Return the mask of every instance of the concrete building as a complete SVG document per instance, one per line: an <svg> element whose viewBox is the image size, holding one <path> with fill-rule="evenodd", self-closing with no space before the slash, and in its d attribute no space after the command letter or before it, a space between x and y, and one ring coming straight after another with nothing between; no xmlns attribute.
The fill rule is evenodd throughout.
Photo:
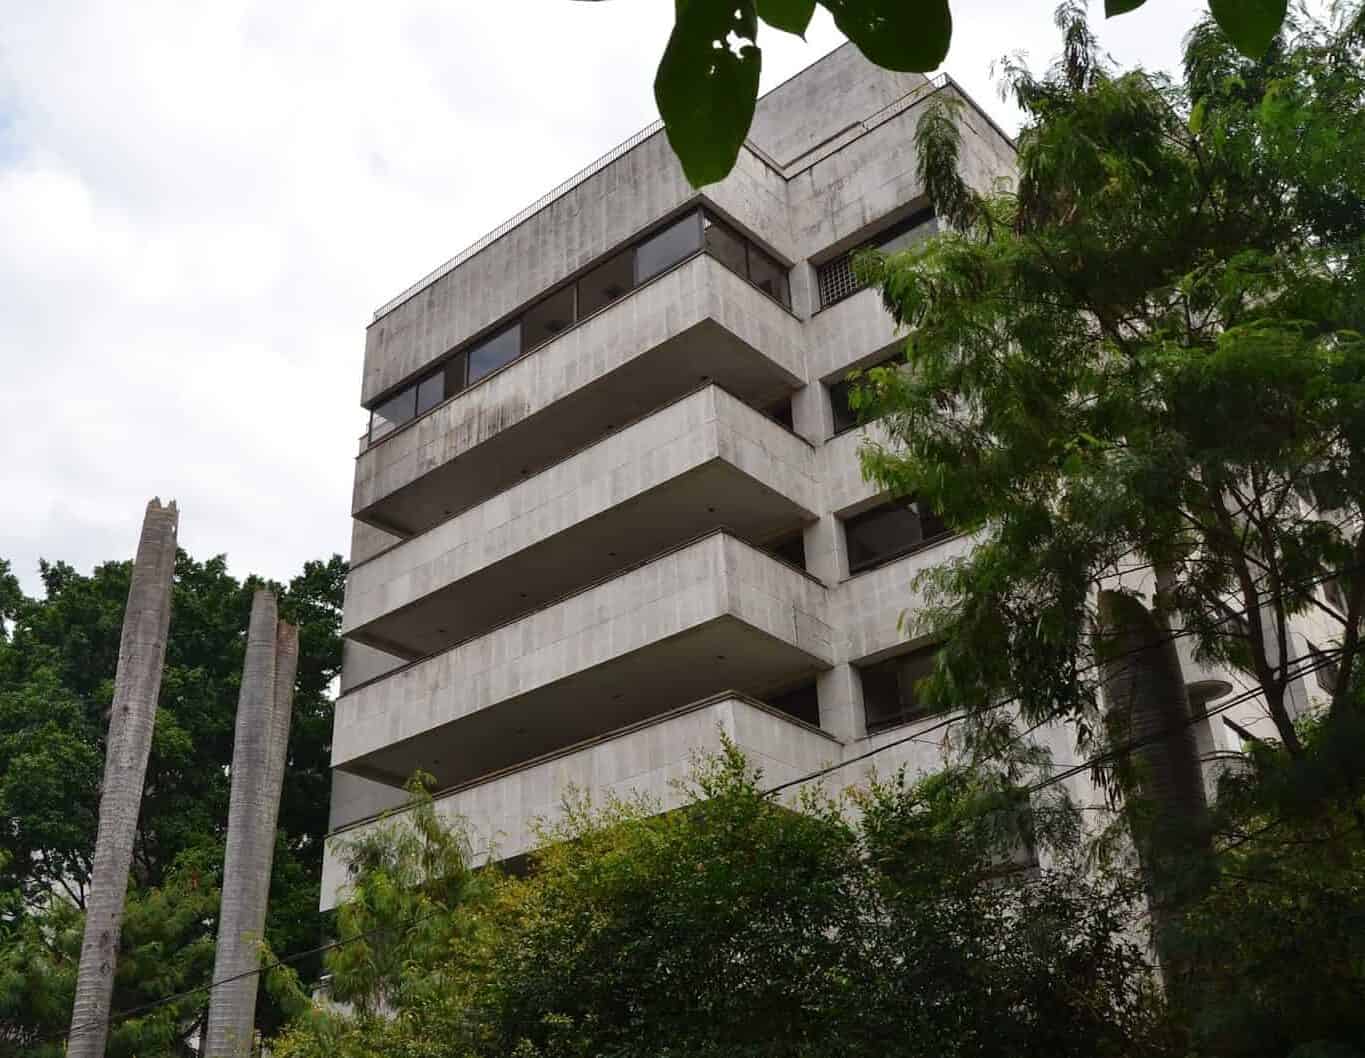
<svg viewBox="0 0 1365 1058"><path fill-rule="evenodd" d="M333 740L334 781L322 903L331 907L344 874L338 845L402 799L401 783L419 767L437 778L440 808L467 818L481 852L511 858L532 848L534 819L553 816L569 783L591 793L641 791L668 803L694 749L717 746L722 729L778 782L898 741L901 745L840 771L842 782L939 760L934 740L904 742L925 720L912 689L932 657L928 646L906 640L900 617L915 607L915 575L965 547L928 511L878 495L858 470L861 437L846 404L846 372L893 356L900 340L875 291L858 288L848 253L867 243L895 248L936 229L916 172L913 132L923 104L936 93L962 94L951 81L881 71L847 44L764 96L732 176L699 192L689 186L661 130L647 129L380 309L367 333L361 402L372 416L355 465L353 545L344 616L345 660ZM970 99L962 110L965 173L978 187L1011 177L1013 146Z"/></svg>

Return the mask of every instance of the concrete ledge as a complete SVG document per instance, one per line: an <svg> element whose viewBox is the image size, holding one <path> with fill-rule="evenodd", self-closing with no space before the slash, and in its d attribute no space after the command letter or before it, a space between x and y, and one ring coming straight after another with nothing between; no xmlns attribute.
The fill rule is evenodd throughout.
<svg viewBox="0 0 1365 1058"><path fill-rule="evenodd" d="M663 712L728 687L759 695L830 666L831 648L824 587L812 578L722 532L716 532L547 607L343 694L336 704L332 766L396 785L420 767L448 786Z"/></svg>
<svg viewBox="0 0 1365 1058"><path fill-rule="evenodd" d="M649 798L662 811L678 806L684 799L675 782L689 777L694 753L720 750L722 733L743 750L751 763L763 769L765 781L776 784L802 776L838 759L843 747L831 736L736 692L725 692L504 771L489 775L436 795L437 813L449 820L463 818L476 828L471 834L477 858L508 859L538 847L537 825L562 819L564 795L572 788L601 803L611 796ZM404 826L402 809L390 815L360 820L334 831L325 842L321 909L334 908L345 885L344 845L384 826Z"/></svg>
<svg viewBox="0 0 1365 1058"><path fill-rule="evenodd" d="M803 440L712 384L690 394L436 527L352 567L347 582L342 634L380 646L396 644L417 657L446 646L722 524L745 539L764 540L814 520L820 504L813 449Z"/></svg>
<svg viewBox="0 0 1365 1058"><path fill-rule="evenodd" d="M596 441L612 429L694 389L700 381L711 380L760 407L799 387L806 372L801 322L766 295L703 253L640 287L587 320L370 447L356 461L353 514L381 528L405 534L421 532L463 509L499 493L525 476L557 461L563 453Z"/></svg>

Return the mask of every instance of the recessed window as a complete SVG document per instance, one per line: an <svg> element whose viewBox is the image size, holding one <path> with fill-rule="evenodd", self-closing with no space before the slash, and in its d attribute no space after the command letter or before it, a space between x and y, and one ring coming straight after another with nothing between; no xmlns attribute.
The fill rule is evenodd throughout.
<svg viewBox="0 0 1365 1058"><path fill-rule="evenodd" d="M899 655L858 669L863 694L866 728L871 733L930 715L934 710L922 700L917 690L919 683L933 671L938 646L930 646Z"/></svg>
<svg viewBox="0 0 1365 1058"><path fill-rule="evenodd" d="M764 414L790 431L794 429L794 424L791 398L786 398L762 410Z"/></svg>
<svg viewBox="0 0 1365 1058"><path fill-rule="evenodd" d="M580 319L587 317L626 294L634 286L633 250L627 250L612 257L583 276L578 282L578 310Z"/></svg>
<svg viewBox="0 0 1365 1058"><path fill-rule="evenodd" d="M767 704L787 714L812 725L819 726L819 708L816 684L813 680L780 693L768 696Z"/></svg>
<svg viewBox="0 0 1365 1058"><path fill-rule="evenodd" d="M1322 586L1324 598L1327 604L1343 614L1347 612L1347 601L1345 591L1339 578L1334 576L1323 581Z"/></svg>
<svg viewBox="0 0 1365 1058"><path fill-rule="evenodd" d="M922 210L874 234L864 243L832 259L817 267L817 287L821 308L827 307L861 290L863 286L854 272L853 259L860 250L874 248L889 254L905 249L940 230L932 210Z"/></svg>
<svg viewBox="0 0 1365 1058"><path fill-rule="evenodd" d="M1316 683L1320 689L1329 694L1335 694L1338 686L1340 675L1340 666L1336 656L1327 654L1312 643L1307 643L1312 662Z"/></svg>
<svg viewBox="0 0 1365 1058"><path fill-rule="evenodd" d="M950 531L940 517L923 501L908 499L888 502L844 521L850 573L856 573L915 550L926 544L950 536Z"/></svg>
<svg viewBox="0 0 1365 1058"><path fill-rule="evenodd" d="M410 386L373 409L371 415L370 437L372 441L389 433L415 416L416 410L417 387Z"/></svg>
<svg viewBox="0 0 1365 1058"><path fill-rule="evenodd" d="M693 212L641 243L636 249L635 268L635 284L642 283L701 250L702 235L700 214Z"/></svg>
<svg viewBox="0 0 1365 1058"><path fill-rule="evenodd" d="M524 344L527 351L537 348L571 326L575 321L575 285L570 285L544 298L530 309L522 320Z"/></svg>
<svg viewBox="0 0 1365 1058"><path fill-rule="evenodd" d="M468 371L470 384L476 382L518 358L521 352L521 332L519 323L509 327L469 350L468 357L469 366Z"/></svg>
<svg viewBox="0 0 1365 1058"><path fill-rule="evenodd" d="M708 254L747 280L786 307L790 308L790 292L788 271L786 267L721 220L706 214L703 244Z"/></svg>
<svg viewBox="0 0 1365 1058"><path fill-rule="evenodd" d="M704 248L707 253L733 271L741 275L747 275L747 245L743 237L725 225L717 221L708 214L705 219Z"/></svg>
<svg viewBox="0 0 1365 1058"><path fill-rule="evenodd" d="M764 548L767 552L800 569L806 569L806 562L804 544L804 532L798 531L779 538L771 542Z"/></svg>
<svg viewBox="0 0 1365 1058"><path fill-rule="evenodd" d="M773 258L751 245L749 249L749 278L757 287L782 304L790 306L790 296L787 270Z"/></svg>
<svg viewBox="0 0 1365 1058"><path fill-rule="evenodd" d="M540 298L497 334L457 351L415 383L371 411L370 442L374 442L417 415L421 415L619 299L640 284L705 250L786 306L791 303L786 268L733 230L695 209L644 238L619 250L578 278ZM789 406L784 421L790 426Z"/></svg>
<svg viewBox="0 0 1365 1058"><path fill-rule="evenodd" d="M840 434L859 425L858 413L851 407L850 394L854 387L862 383L863 378L855 382L846 377L828 386L833 414L834 434ZM890 365L901 359L900 355L896 354L863 370Z"/></svg>
<svg viewBox="0 0 1365 1058"><path fill-rule="evenodd" d="M443 371L425 379L417 386L416 409L416 414L421 415L433 408L443 400L445 395L445 377Z"/></svg>

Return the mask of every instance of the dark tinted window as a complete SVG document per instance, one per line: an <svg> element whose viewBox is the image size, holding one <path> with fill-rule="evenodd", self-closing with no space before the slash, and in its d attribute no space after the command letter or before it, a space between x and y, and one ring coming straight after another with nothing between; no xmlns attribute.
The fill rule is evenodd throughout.
<svg viewBox="0 0 1365 1058"><path fill-rule="evenodd" d="M767 700L768 704L789 715L815 726L819 726L819 710L816 683L812 681L776 695L770 695Z"/></svg>
<svg viewBox="0 0 1365 1058"><path fill-rule="evenodd" d="M765 548L768 552L800 569L805 569L806 565L804 545L804 534L798 531L773 541Z"/></svg>
<svg viewBox="0 0 1365 1058"><path fill-rule="evenodd" d="M714 220L707 216L704 238L704 245L707 253L738 274L747 277L748 271L746 241L729 227Z"/></svg>
<svg viewBox="0 0 1365 1058"><path fill-rule="evenodd" d="M700 214L693 212L641 243L636 249L635 268L635 283L642 283L700 250L701 246L701 227Z"/></svg>
<svg viewBox="0 0 1365 1058"><path fill-rule="evenodd" d="M421 415L432 409L445 398L445 376L443 371L438 373L423 380L417 387L416 414Z"/></svg>
<svg viewBox="0 0 1365 1058"><path fill-rule="evenodd" d="M521 349L519 324L515 324L469 350L469 383L474 383L516 359L520 355Z"/></svg>
<svg viewBox="0 0 1365 1058"><path fill-rule="evenodd" d="M381 404L372 410L370 436L371 440L384 436L400 425L412 419L415 414L417 390L415 386L410 386Z"/></svg>
<svg viewBox="0 0 1365 1058"><path fill-rule="evenodd" d="M939 516L925 504L912 500L889 502L846 520L845 526L850 572L855 573L911 551L925 543L948 535L948 530Z"/></svg>
<svg viewBox="0 0 1365 1058"><path fill-rule="evenodd" d="M464 389L467 385L468 354L462 352L447 362L443 369L446 396L452 396Z"/></svg>
<svg viewBox="0 0 1365 1058"><path fill-rule="evenodd" d="M582 319L604 307L625 294L632 288L634 282L632 262L633 251L627 250L614 256L583 276L578 282L578 318Z"/></svg>
<svg viewBox="0 0 1365 1058"><path fill-rule="evenodd" d="M575 286L569 286L543 299L531 308L523 319L524 344L527 351L536 348L573 324L575 319Z"/></svg>
<svg viewBox="0 0 1365 1058"><path fill-rule="evenodd" d="M755 247L749 246L749 278L757 286L785 306L790 306L790 296L787 270L776 261Z"/></svg>
<svg viewBox="0 0 1365 1058"><path fill-rule="evenodd" d="M861 668L859 672L863 694L866 724L869 733L927 715L933 711L917 695L917 684L932 672L937 647L926 647Z"/></svg>
<svg viewBox="0 0 1365 1058"><path fill-rule="evenodd" d="M906 249L938 231L938 223L931 211L922 211L896 225L878 239L877 248L883 252L890 254Z"/></svg>
<svg viewBox="0 0 1365 1058"><path fill-rule="evenodd" d="M829 390L833 414L834 434L841 433L858 425L858 415L850 405L849 394L858 383L846 377L829 385ZM899 355L894 355L863 370L895 364L900 360Z"/></svg>

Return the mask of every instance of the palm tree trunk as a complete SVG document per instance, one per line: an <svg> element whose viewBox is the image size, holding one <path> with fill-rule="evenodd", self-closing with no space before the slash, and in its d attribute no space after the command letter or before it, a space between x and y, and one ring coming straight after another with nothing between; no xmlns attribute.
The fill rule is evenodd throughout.
<svg viewBox="0 0 1365 1058"><path fill-rule="evenodd" d="M1180 949L1178 928L1183 910L1207 886L1212 863L1211 838L1203 777L1188 698L1176 645L1167 625L1132 596L1103 590L1098 600L1104 647L1102 674L1107 709L1106 723L1112 744L1121 752L1116 765L1128 822L1144 873L1151 911L1153 941L1171 999L1182 1003L1192 968Z"/></svg>
<svg viewBox="0 0 1365 1058"><path fill-rule="evenodd" d="M268 851L261 839L269 798L265 788L270 765L271 725L276 698L277 672L277 606L274 594L260 589L253 599L236 721L227 835L218 934L204 1054L209 1058L235 1058L249 1054L253 1040L254 1007L261 927L255 916L260 877L268 872Z"/></svg>
<svg viewBox="0 0 1365 1058"><path fill-rule="evenodd" d="M177 549L178 511L174 500L163 508L157 498L147 504L124 616L109 726L95 850L67 1052L70 1058L102 1058L105 1052L122 917L166 651Z"/></svg>

